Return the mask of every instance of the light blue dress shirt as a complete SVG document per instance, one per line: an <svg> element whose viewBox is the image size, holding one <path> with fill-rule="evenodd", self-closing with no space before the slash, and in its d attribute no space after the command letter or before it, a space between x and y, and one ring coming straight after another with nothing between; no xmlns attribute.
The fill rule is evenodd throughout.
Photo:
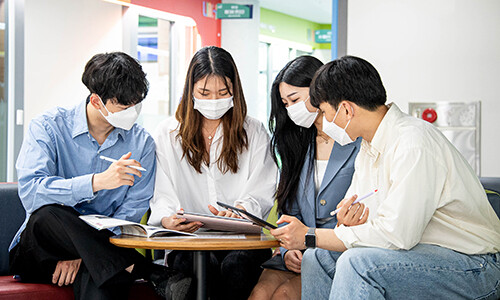
<svg viewBox="0 0 500 300"><path fill-rule="evenodd" d="M153 138L141 127L136 124L129 130L115 128L100 146L88 131L86 111L87 100L70 109L60 108L53 109L32 120L23 142L16 165L19 184L19 195L26 212L26 219L11 243L10 250L17 244L31 214L38 209L48 204L59 204L72 207L82 214L100 214L117 218L138 222L147 210L153 194L156 163L155 158L155 146ZM147 171L142 173L142 177L135 176L134 186L124 186L111 190L103 190L93 193L92 184L93 174L104 172L112 164L98 157L102 155L117 159L128 152L132 152L131 159L138 160Z"/></svg>

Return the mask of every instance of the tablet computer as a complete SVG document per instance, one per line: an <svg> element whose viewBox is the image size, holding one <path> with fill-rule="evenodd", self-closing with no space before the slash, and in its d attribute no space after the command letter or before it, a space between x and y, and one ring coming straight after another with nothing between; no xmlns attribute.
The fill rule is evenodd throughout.
<svg viewBox="0 0 500 300"><path fill-rule="evenodd" d="M278 227L242 209L217 201L217 204L227 209L236 213L257 225L258 225L265 228L269 230L271 229L275 229Z"/></svg>
<svg viewBox="0 0 500 300"><path fill-rule="evenodd" d="M259 234L261 233L261 227L256 225L252 222L246 219L242 219L226 217L196 213L193 213L182 211L177 212L177 217L186 219L186 222L199 222L203 223L203 229L209 229L219 231L225 231L238 233Z"/></svg>

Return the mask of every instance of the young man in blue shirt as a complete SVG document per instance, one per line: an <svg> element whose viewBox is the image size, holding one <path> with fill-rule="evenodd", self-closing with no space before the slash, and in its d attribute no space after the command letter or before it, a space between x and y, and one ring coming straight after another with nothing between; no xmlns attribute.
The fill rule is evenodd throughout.
<svg viewBox="0 0 500 300"><path fill-rule="evenodd" d="M114 233L107 230L97 231L79 219L78 215L97 214L138 222L147 210L153 193L155 168L155 144L150 135L135 123L148 90L146 75L137 61L125 53L116 52L95 55L86 65L82 80L91 93L86 100L69 109L59 107L46 112L31 121L16 164L19 181L19 195L27 213L26 219L13 240L10 249L10 265L12 273L20 275L23 282L51 282L60 286L73 284L76 299L112 299L126 297L130 284L137 278L149 278L155 268L133 249L119 248L109 243L109 239ZM100 159L100 155L117 159L114 163ZM142 167L147 171L141 172L131 166Z"/></svg>

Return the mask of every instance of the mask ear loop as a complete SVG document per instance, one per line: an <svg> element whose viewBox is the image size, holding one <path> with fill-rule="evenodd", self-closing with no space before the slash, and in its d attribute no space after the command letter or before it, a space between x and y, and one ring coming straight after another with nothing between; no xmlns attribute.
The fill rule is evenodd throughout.
<svg viewBox="0 0 500 300"><path fill-rule="evenodd" d="M310 96L308 96L308 97L304 102L304 104L308 101L310 100ZM319 113L319 108L318 109L317 107L316 112Z"/></svg>
<svg viewBox="0 0 500 300"><path fill-rule="evenodd" d="M332 121L332 124L334 122L340 110L340 106L339 104L339 108L338 108L334 117Z"/></svg>
<svg viewBox="0 0 500 300"><path fill-rule="evenodd" d="M108 117L111 113L107 109L101 98L98 94L95 94L99 99L101 103L104 107L108 114ZM102 115L102 112L101 113Z"/></svg>
<svg viewBox="0 0 500 300"><path fill-rule="evenodd" d="M344 132L350 123L352 119L353 118L349 119L344 129ZM351 111L353 111L352 106L351 107Z"/></svg>

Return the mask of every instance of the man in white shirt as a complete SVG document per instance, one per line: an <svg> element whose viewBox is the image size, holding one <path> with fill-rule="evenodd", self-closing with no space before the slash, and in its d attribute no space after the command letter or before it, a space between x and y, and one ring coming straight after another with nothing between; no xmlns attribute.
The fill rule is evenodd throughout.
<svg viewBox="0 0 500 300"><path fill-rule="evenodd" d="M431 124L405 114L394 104L386 105L386 92L378 73L370 63L357 57L346 56L328 63L318 70L311 85L311 103L322 110L334 129L330 130L335 140L350 141L363 137L362 146L355 163L355 173L347 195L360 195L379 189L376 194L362 201L370 213L366 223L350 227L342 225L334 229L310 229L293 217L284 216L277 222L290 224L270 232L288 249L320 248L306 250L302 265L302 299L416 299L498 299L500 295L500 221L492 208L476 175L457 149ZM355 196L340 203L339 219L360 208L360 203L353 204Z"/></svg>

